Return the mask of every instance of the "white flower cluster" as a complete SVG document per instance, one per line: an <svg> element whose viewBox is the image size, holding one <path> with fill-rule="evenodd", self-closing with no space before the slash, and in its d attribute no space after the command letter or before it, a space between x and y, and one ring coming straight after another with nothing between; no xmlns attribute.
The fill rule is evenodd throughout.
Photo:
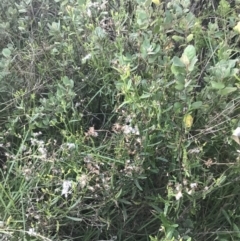
<svg viewBox="0 0 240 241"><path fill-rule="evenodd" d="M62 186L62 191L61 195L64 195L65 197L66 199L69 193L70 194L71 193L72 181L66 180L64 180Z"/></svg>

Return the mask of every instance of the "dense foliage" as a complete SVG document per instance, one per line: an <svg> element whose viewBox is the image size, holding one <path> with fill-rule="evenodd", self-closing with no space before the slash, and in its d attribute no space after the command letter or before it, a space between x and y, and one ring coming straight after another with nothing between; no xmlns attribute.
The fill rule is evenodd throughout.
<svg viewBox="0 0 240 241"><path fill-rule="evenodd" d="M237 143L232 140L232 133L239 125L239 100L240 77L239 71L240 9L239 1L216 0L206 1L174 0L170 1L129 0L1 0L0 37L1 142L0 157L1 162L0 183L0 233L3 240L80 240L87 241L108 240L131 241L240 240L240 229L239 182L240 162Z"/></svg>

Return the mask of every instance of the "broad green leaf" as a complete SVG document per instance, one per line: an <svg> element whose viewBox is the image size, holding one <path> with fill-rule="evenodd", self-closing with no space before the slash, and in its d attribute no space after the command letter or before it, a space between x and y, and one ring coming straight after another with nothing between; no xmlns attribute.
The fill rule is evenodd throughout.
<svg viewBox="0 0 240 241"><path fill-rule="evenodd" d="M172 24L172 22L174 18L175 15L171 12L169 11L171 10L166 10L165 13L164 24Z"/></svg>
<svg viewBox="0 0 240 241"><path fill-rule="evenodd" d="M2 50L2 54L5 55L3 56L7 58L11 56L11 50L7 48L5 48Z"/></svg>
<svg viewBox="0 0 240 241"><path fill-rule="evenodd" d="M174 56L172 60L174 66L181 67L185 67L184 63L181 61L181 59L175 56Z"/></svg>
<svg viewBox="0 0 240 241"><path fill-rule="evenodd" d="M221 95L227 95L237 90L237 87L227 87L225 88L220 90L219 93Z"/></svg>
<svg viewBox="0 0 240 241"><path fill-rule="evenodd" d="M184 64L187 68L188 67L190 63L189 58L185 55L183 54L181 58L181 60Z"/></svg>
<svg viewBox="0 0 240 241"><path fill-rule="evenodd" d="M74 84L73 80L68 78L67 76L64 76L62 80L65 86L68 87L73 88Z"/></svg>
<svg viewBox="0 0 240 241"><path fill-rule="evenodd" d="M172 39L178 43L180 42L180 43L184 42L184 37L176 35L174 35L173 34Z"/></svg>
<svg viewBox="0 0 240 241"><path fill-rule="evenodd" d="M186 55L190 61L196 56L196 51L194 46L192 45L188 45L185 49L183 53L183 55Z"/></svg>
<svg viewBox="0 0 240 241"><path fill-rule="evenodd" d="M170 241L174 240L173 236L175 229L176 228L171 227L167 227L166 232L166 239L168 240L172 240Z"/></svg>
<svg viewBox="0 0 240 241"><path fill-rule="evenodd" d="M175 87L175 89L179 90L180 91L184 90L185 87L184 84L180 83L177 83Z"/></svg>
<svg viewBox="0 0 240 241"><path fill-rule="evenodd" d="M96 27L94 31L94 34L99 38L105 38L107 35L105 31L100 27Z"/></svg>
<svg viewBox="0 0 240 241"><path fill-rule="evenodd" d="M158 56L155 55L148 58L148 63L150 64L155 62Z"/></svg>
<svg viewBox="0 0 240 241"><path fill-rule="evenodd" d="M141 4L145 3L146 0L137 0L138 5L139 4Z"/></svg>
<svg viewBox="0 0 240 241"><path fill-rule="evenodd" d="M184 74L184 76L186 72L185 67L183 68L184 67L179 67L172 64L171 69L172 73L176 76L177 79L179 79L179 76Z"/></svg>
<svg viewBox="0 0 240 241"><path fill-rule="evenodd" d="M78 0L78 3L80 6L86 4L86 0Z"/></svg>
<svg viewBox="0 0 240 241"><path fill-rule="evenodd" d="M186 39L187 42L189 42L193 40L194 35L193 34L189 34Z"/></svg>
<svg viewBox="0 0 240 241"><path fill-rule="evenodd" d="M176 102L175 104L174 102L174 109L175 111L180 110L182 110L183 107L181 103L180 102Z"/></svg>
<svg viewBox="0 0 240 241"><path fill-rule="evenodd" d="M215 81L211 81L211 84L214 89L219 89L219 90L224 88L226 86L222 83L216 82Z"/></svg>
<svg viewBox="0 0 240 241"><path fill-rule="evenodd" d="M191 109L199 109L202 105L202 101L198 101L191 104Z"/></svg>
<svg viewBox="0 0 240 241"><path fill-rule="evenodd" d="M157 54L160 50L161 49L160 45L156 45L156 47L154 49L154 54Z"/></svg>
<svg viewBox="0 0 240 241"><path fill-rule="evenodd" d="M61 88L57 88L57 90L56 94L57 98L61 99L64 95L64 92Z"/></svg>
<svg viewBox="0 0 240 241"><path fill-rule="evenodd" d="M196 63L198 60L196 56L194 57L193 58L190 63L188 67L188 71L191 72L194 70L194 67Z"/></svg>
<svg viewBox="0 0 240 241"><path fill-rule="evenodd" d="M148 13L146 13L148 12L142 9L137 9L136 12L137 19L137 23L141 28L145 28L148 27L149 17Z"/></svg>
<svg viewBox="0 0 240 241"><path fill-rule="evenodd" d="M191 12L189 12L186 17L187 24L187 28L190 29L195 26L197 25L195 25L196 23L196 19L195 15ZM189 0L185 0L183 1L182 2L185 10L186 9L188 8L188 10L191 3L191 1Z"/></svg>

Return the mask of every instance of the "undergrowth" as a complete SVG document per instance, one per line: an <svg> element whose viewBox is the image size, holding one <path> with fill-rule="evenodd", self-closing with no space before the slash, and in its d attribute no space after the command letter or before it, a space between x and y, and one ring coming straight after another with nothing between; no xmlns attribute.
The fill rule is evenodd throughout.
<svg viewBox="0 0 240 241"><path fill-rule="evenodd" d="M236 240L240 239L239 180L239 162L238 145L231 137L233 132L239 125L239 54L240 14L239 1L190 1L186 0L164 1L137 0L133 1L113 0L63 0L2 0L0 4L1 11L0 32L1 41L0 45L1 135L0 158L1 162L0 183L0 237L5 240L81 240L85 241L102 240L137 241L202 240Z"/></svg>

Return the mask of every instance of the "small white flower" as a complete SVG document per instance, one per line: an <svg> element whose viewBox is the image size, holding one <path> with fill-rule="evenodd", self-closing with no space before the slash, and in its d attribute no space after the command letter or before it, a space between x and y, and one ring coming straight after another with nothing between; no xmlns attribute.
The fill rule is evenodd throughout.
<svg viewBox="0 0 240 241"><path fill-rule="evenodd" d="M62 191L61 195L65 195L65 198L67 198L68 194L72 192L70 190L72 186L72 181L64 180L63 182Z"/></svg>
<svg viewBox="0 0 240 241"><path fill-rule="evenodd" d="M123 127L122 125L122 129L123 133L127 135L128 134L132 134L139 135L139 131L137 126L135 126L135 128L132 127L128 125L124 125Z"/></svg>
<svg viewBox="0 0 240 241"><path fill-rule="evenodd" d="M79 107L81 104L82 103L78 102L75 104L75 108Z"/></svg>
<svg viewBox="0 0 240 241"><path fill-rule="evenodd" d="M192 188L191 190L187 190L187 193L190 195L192 195L193 191Z"/></svg>
<svg viewBox="0 0 240 241"><path fill-rule="evenodd" d="M177 191L180 192L182 188L181 184L177 183L176 186L175 186Z"/></svg>
<svg viewBox="0 0 240 241"><path fill-rule="evenodd" d="M41 135L43 133L40 132L35 133L31 134L34 136L32 137L37 137Z"/></svg>
<svg viewBox="0 0 240 241"><path fill-rule="evenodd" d="M185 185L186 186L188 182L187 181L186 179L183 179L183 185Z"/></svg>
<svg viewBox="0 0 240 241"><path fill-rule="evenodd" d="M75 148L75 144L73 143L66 143L68 149L74 149Z"/></svg>
<svg viewBox="0 0 240 241"><path fill-rule="evenodd" d="M136 135L140 135L139 130L137 126L135 126L133 134L134 133Z"/></svg>
<svg viewBox="0 0 240 241"><path fill-rule="evenodd" d="M183 197L181 196L183 196L181 191L179 191L176 195L175 197L177 201L178 200L181 198Z"/></svg>
<svg viewBox="0 0 240 241"><path fill-rule="evenodd" d="M197 188L197 183L192 183L191 182L190 187L193 189Z"/></svg>
<svg viewBox="0 0 240 241"><path fill-rule="evenodd" d="M200 151L200 148L192 148L194 149L190 149L189 152L190 154L199 153L200 153L201 149Z"/></svg>
<svg viewBox="0 0 240 241"><path fill-rule="evenodd" d="M83 59L82 57L82 62L84 63L91 58L91 54L87 54Z"/></svg>
<svg viewBox="0 0 240 241"><path fill-rule="evenodd" d="M131 116L127 116L125 121L127 124L132 122L132 117Z"/></svg>
<svg viewBox="0 0 240 241"><path fill-rule="evenodd" d="M98 134L95 130L94 126L92 127L90 127L87 133L84 134L87 136L97 137L98 135Z"/></svg>
<svg viewBox="0 0 240 241"><path fill-rule="evenodd" d="M41 158L45 159L47 156L47 152L46 148L40 147L39 146L38 151L42 156Z"/></svg>
<svg viewBox="0 0 240 241"><path fill-rule="evenodd" d="M78 179L79 185L80 183L81 188L83 188L87 185L88 181L88 178L86 174L81 175Z"/></svg>
<svg viewBox="0 0 240 241"><path fill-rule="evenodd" d="M34 228L30 228L28 232L29 235L32 236L36 236L38 234L36 233Z"/></svg>
<svg viewBox="0 0 240 241"><path fill-rule="evenodd" d="M239 140L240 134L240 127L237 127L234 131L232 135L232 139L235 140L239 145L240 143L240 138Z"/></svg>
<svg viewBox="0 0 240 241"><path fill-rule="evenodd" d="M90 17L92 16L91 10L88 8L87 11L87 16Z"/></svg>
<svg viewBox="0 0 240 241"><path fill-rule="evenodd" d="M122 128L124 134L127 134L125 135L132 133L133 129L132 127L128 125L124 125Z"/></svg>
<svg viewBox="0 0 240 241"><path fill-rule="evenodd" d="M234 130L233 135L235 136L240 137L240 127L238 127Z"/></svg>

